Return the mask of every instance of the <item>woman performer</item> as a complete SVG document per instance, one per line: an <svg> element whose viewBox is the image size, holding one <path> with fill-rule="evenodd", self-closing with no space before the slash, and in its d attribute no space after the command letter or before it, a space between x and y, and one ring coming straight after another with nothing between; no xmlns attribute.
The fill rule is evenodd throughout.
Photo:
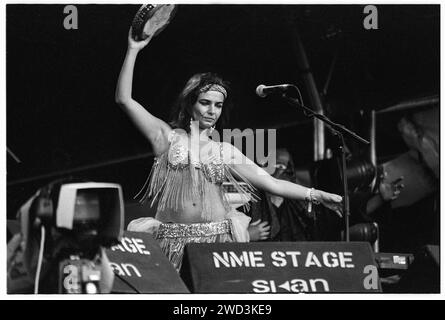
<svg viewBox="0 0 445 320"><path fill-rule="evenodd" d="M230 100L229 87L220 77L210 73L196 74L190 78L179 96L172 123L168 124L150 113L132 97L132 81L135 62L139 51L149 43L153 36L141 41L134 41L130 31L128 37L128 48L117 84L115 99L117 103L126 113L151 144L155 159L149 178L143 188L142 200L151 199L153 205L158 206L155 218L140 218L129 223L128 230L154 233L162 249L179 272L185 244L195 242L201 243L224 242L249 242L248 228L250 220L246 215L231 208L224 194L222 182L229 181L234 185L238 192L247 197L255 198L255 187L276 195L286 198L305 200L311 203L320 203L340 214L342 197L321 191L307 188L287 181L274 178L248 158L230 143L224 142L216 142L209 138L215 128L222 129L227 104Z"/></svg>

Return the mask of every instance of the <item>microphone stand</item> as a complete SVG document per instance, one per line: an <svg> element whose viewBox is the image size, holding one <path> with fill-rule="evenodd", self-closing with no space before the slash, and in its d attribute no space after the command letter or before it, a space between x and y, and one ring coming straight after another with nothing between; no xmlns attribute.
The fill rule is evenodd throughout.
<svg viewBox="0 0 445 320"><path fill-rule="evenodd" d="M349 200L347 178L346 174L347 170L346 165L346 155L345 148L346 150L343 133L345 133L356 140L369 146L370 142L364 139L352 131L340 124L335 123L328 118L324 115L315 112L309 108L301 104L297 99L287 96L285 91L281 92L281 97L286 100L290 104L302 108L304 113L308 117L314 117L323 122L324 122L333 133L333 134L339 138L339 143L338 147L340 151L341 155L341 173L343 188L344 197L343 198L343 211L345 227L345 238L346 242L350 242L349 231L349 221L350 215Z"/></svg>

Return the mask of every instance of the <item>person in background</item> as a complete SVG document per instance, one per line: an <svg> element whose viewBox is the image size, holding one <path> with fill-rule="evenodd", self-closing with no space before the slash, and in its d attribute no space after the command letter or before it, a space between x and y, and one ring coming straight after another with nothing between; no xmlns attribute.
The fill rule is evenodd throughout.
<svg viewBox="0 0 445 320"><path fill-rule="evenodd" d="M307 203L303 200L286 198L266 192L262 192L260 196L261 200L252 204L250 215L254 222L251 225L252 233L260 233L259 240L276 241L304 241L313 240L313 212L309 213L307 209ZM298 183L293 160L288 150L284 148L279 148L276 153L276 166L273 177L295 183Z"/></svg>
<svg viewBox="0 0 445 320"><path fill-rule="evenodd" d="M365 222L369 222L374 221L376 216L382 211L386 211L390 210L390 203L398 198L404 187L403 181L404 177L402 176L392 181L387 181L387 172L382 172L377 180L377 187L375 188L375 192L369 191L357 191L352 194L350 202L351 208L351 213L354 212L354 220L358 222L364 221Z"/></svg>
<svg viewBox="0 0 445 320"><path fill-rule="evenodd" d="M387 173L380 168L378 178L373 192L369 186L367 190L353 192L350 198L350 210L351 214L350 225L350 231L354 230L363 236L365 234L369 235L371 229L366 226L374 225L374 228L378 228L378 234L370 237L378 239L379 249L387 250L392 238L393 228L393 211L391 203L398 198L403 191L404 187L403 181L405 177L401 176L392 181L388 181L387 177ZM358 241L369 240L363 239L351 239Z"/></svg>

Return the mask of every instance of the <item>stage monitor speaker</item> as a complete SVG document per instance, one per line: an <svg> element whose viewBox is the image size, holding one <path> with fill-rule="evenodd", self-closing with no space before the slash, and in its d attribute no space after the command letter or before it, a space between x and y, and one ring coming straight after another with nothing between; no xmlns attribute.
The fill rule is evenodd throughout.
<svg viewBox="0 0 445 320"><path fill-rule="evenodd" d="M332 292L355 293L372 293L381 292L381 287L378 275L378 269L369 243L365 242L253 242L249 243L232 243L190 244L186 245L184 259L180 275L192 293L293 293L306 292L323 293Z"/></svg>
<svg viewBox="0 0 445 320"><path fill-rule="evenodd" d="M426 245L419 250L414 256L414 259L407 271L401 278L397 286L397 291L404 293L440 293L440 279L439 246L431 245Z"/></svg>
<svg viewBox="0 0 445 320"><path fill-rule="evenodd" d="M106 250L112 268L115 274L112 293L181 293L189 293L189 291L181 279L178 273L165 255L164 255L155 239L148 233L133 232L125 231L120 243L112 248Z"/></svg>

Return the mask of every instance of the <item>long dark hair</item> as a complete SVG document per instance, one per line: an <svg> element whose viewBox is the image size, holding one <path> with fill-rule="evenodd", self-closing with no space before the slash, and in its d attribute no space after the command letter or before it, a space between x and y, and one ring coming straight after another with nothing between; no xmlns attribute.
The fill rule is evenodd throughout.
<svg viewBox="0 0 445 320"><path fill-rule="evenodd" d="M200 93L200 89L209 84L216 84L225 88L227 92L227 97L225 98L221 114L219 119L215 125L215 129L221 133L221 130L225 128L228 120L229 111L232 105L231 100L231 95L229 83L216 74L208 72L206 73L199 73L192 76L187 82L184 88L178 97L172 111L170 125L174 128L180 128L190 132L190 121L192 117L192 107L196 102Z"/></svg>

